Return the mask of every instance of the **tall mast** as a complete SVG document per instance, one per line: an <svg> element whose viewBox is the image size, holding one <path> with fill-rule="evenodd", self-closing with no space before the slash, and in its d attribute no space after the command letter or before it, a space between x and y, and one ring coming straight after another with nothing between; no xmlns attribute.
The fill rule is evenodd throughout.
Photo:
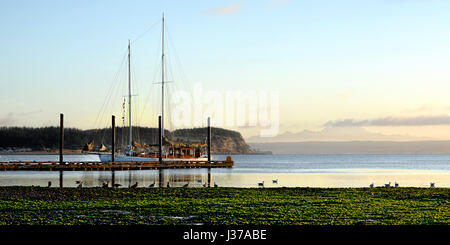
<svg viewBox="0 0 450 245"><path fill-rule="evenodd" d="M132 133L131 114L131 55L130 40L128 40L128 84L129 92L128 96L129 112L129 116L128 114L129 120L129 142L130 152L132 149Z"/></svg>
<svg viewBox="0 0 450 245"><path fill-rule="evenodd" d="M161 119L162 137L164 136L164 93L164 77L164 71L165 67L164 56L164 14L163 12L162 19L162 67L161 65L162 73L161 71L162 77L162 98Z"/></svg>

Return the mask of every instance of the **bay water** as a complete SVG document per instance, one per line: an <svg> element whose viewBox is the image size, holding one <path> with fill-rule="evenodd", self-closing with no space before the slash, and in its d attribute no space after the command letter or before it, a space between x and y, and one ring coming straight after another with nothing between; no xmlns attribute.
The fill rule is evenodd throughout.
<svg viewBox="0 0 450 245"><path fill-rule="evenodd" d="M128 187L138 182L138 187L147 187L154 182L157 187L161 177L165 187L168 182L173 187L180 187L188 183L190 187L202 187L208 180L208 174L210 174L212 185L227 187L262 187L257 183L263 183L264 187L367 187L372 183L376 186L383 186L390 183L392 187L396 182L401 187L429 187L432 182L437 187L450 187L450 155L371 155L232 155L235 167L227 169L213 169L208 173L208 169L183 169L127 171L115 171L116 183L120 183L124 187ZM46 186L50 180L55 188L59 185L59 172L17 171L0 171L0 186ZM95 187L111 181L111 171L64 171L64 186L69 187L78 186L75 182L81 180L84 187ZM59 155L17 155L0 155L0 162L13 161L59 161ZM64 155L64 161L99 161L98 155L88 154L80 155ZM224 160L227 155L215 155L213 159Z"/></svg>

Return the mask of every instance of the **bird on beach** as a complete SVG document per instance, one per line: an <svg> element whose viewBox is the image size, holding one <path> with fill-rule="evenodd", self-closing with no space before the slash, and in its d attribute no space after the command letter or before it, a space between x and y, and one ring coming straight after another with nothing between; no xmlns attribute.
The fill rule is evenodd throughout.
<svg viewBox="0 0 450 245"><path fill-rule="evenodd" d="M171 186L169 182L167 182L167 187L170 188Z"/></svg>
<svg viewBox="0 0 450 245"><path fill-rule="evenodd" d="M433 182L430 183L430 188L434 188L435 187L435 183Z"/></svg>
<svg viewBox="0 0 450 245"><path fill-rule="evenodd" d="M385 184L385 187L390 187L391 182L387 183L389 184Z"/></svg>
<svg viewBox="0 0 450 245"><path fill-rule="evenodd" d="M131 188L137 188L138 186L138 182L135 183L135 184L130 187Z"/></svg>
<svg viewBox="0 0 450 245"><path fill-rule="evenodd" d="M264 181L263 181L259 183L258 182L258 186L264 187Z"/></svg>
<svg viewBox="0 0 450 245"><path fill-rule="evenodd" d="M399 187L399 183L395 182L394 185L394 187Z"/></svg>
<svg viewBox="0 0 450 245"><path fill-rule="evenodd" d="M148 186L151 188L153 188L155 185L155 180L153 183Z"/></svg>
<svg viewBox="0 0 450 245"><path fill-rule="evenodd" d="M183 187L188 187L189 185L189 181L187 184L183 185Z"/></svg>
<svg viewBox="0 0 450 245"><path fill-rule="evenodd" d="M104 181L102 184L102 187L106 188L107 186L108 188L108 182Z"/></svg>
<svg viewBox="0 0 450 245"><path fill-rule="evenodd" d="M374 183L372 183L368 186L371 188L373 188L374 187Z"/></svg>
<svg viewBox="0 0 450 245"><path fill-rule="evenodd" d="M215 183L217 182L214 182L214 187L218 187L219 186Z"/></svg>
<svg viewBox="0 0 450 245"><path fill-rule="evenodd" d="M119 187L123 185L120 184L114 184L113 187Z"/></svg>
<svg viewBox="0 0 450 245"><path fill-rule="evenodd" d="M74 183L78 184L77 188L81 188L83 183L81 180L74 181L76 182Z"/></svg>
<svg viewBox="0 0 450 245"><path fill-rule="evenodd" d="M278 179L274 179L276 180L272 180L273 185L274 184L278 184Z"/></svg>
<svg viewBox="0 0 450 245"><path fill-rule="evenodd" d="M52 183L50 180L48 183L48 187L51 187Z"/></svg>

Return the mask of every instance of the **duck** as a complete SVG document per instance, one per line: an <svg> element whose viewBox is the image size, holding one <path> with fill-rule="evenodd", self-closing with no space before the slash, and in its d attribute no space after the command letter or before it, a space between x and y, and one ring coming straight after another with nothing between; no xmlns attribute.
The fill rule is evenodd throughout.
<svg viewBox="0 0 450 245"><path fill-rule="evenodd" d="M120 184L114 184L113 187L119 187L123 185Z"/></svg>
<svg viewBox="0 0 450 245"><path fill-rule="evenodd" d="M259 183L258 182L258 186L264 187L264 181L263 181Z"/></svg>
<svg viewBox="0 0 450 245"><path fill-rule="evenodd" d="M218 187L219 186L215 183L217 182L214 182L214 187Z"/></svg>
<svg viewBox="0 0 450 245"><path fill-rule="evenodd" d="M272 181L273 184L278 184L278 179L275 179L273 180Z"/></svg>
<svg viewBox="0 0 450 245"><path fill-rule="evenodd" d="M390 187L391 182L387 183L389 184L385 184L385 187Z"/></svg>
<svg viewBox="0 0 450 245"><path fill-rule="evenodd" d="M433 182L430 183L430 188L434 188L435 187L435 183Z"/></svg>
<svg viewBox="0 0 450 245"><path fill-rule="evenodd" d="M130 187L131 188L137 188L138 186L138 182L135 183L135 184Z"/></svg>
<svg viewBox="0 0 450 245"><path fill-rule="evenodd" d="M151 188L153 188L155 185L155 180L153 183L148 186Z"/></svg>
<svg viewBox="0 0 450 245"><path fill-rule="evenodd" d="M183 185L183 187L188 187L189 185L189 181L187 184Z"/></svg>

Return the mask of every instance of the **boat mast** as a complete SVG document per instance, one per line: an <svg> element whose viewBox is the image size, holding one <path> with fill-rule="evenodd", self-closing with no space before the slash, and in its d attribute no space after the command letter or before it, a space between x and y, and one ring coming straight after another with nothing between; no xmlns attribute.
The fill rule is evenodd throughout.
<svg viewBox="0 0 450 245"><path fill-rule="evenodd" d="M165 65L164 58L165 60L164 53L164 12L162 15L162 63L161 68L162 80L161 85L162 83L162 99L161 116L161 120L162 138L164 135L164 94L165 96L164 89L164 74Z"/></svg>
<svg viewBox="0 0 450 245"><path fill-rule="evenodd" d="M129 147L130 153L132 150L132 134L131 115L131 55L130 40L128 40L128 85L129 91L128 95L129 113L128 118L129 116Z"/></svg>

